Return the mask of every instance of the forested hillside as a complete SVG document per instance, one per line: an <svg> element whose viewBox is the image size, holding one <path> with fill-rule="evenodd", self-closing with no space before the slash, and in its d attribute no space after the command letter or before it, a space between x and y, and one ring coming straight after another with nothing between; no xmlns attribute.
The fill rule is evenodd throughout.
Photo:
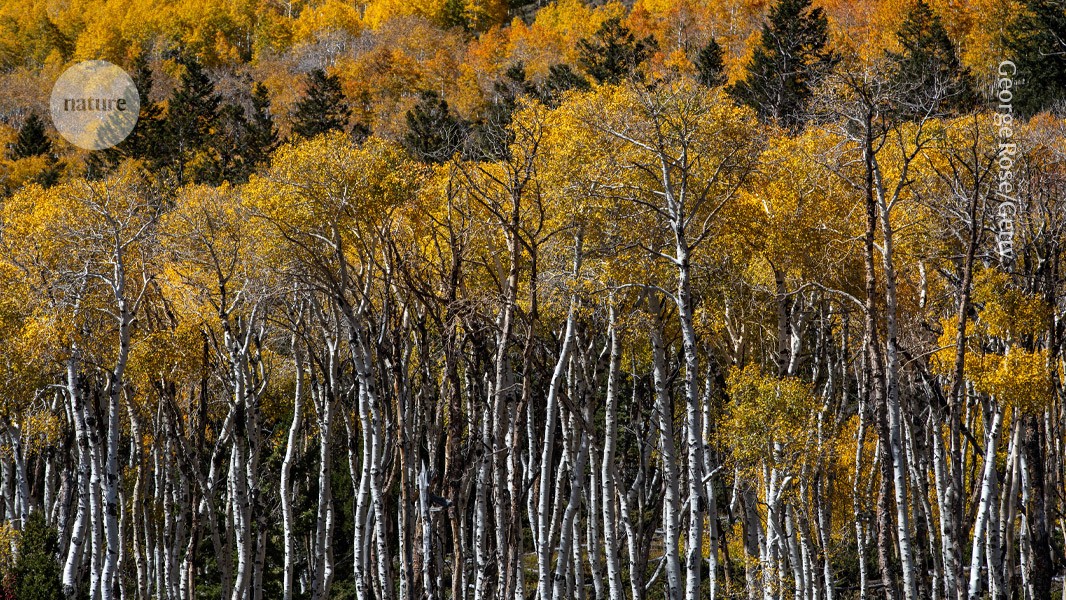
<svg viewBox="0 0 1066 600"><path fill-rule="evenodd" d="M574 599L1041 600L1063 593L1066 553L1066 4L1053 0L638 0L633 4L488 0L6 0L0 17L0 599L570 600ZM131 136L107 151L81 151L56 134L48 115L50 88L67 66L93 58L111 61L130 73L140 93L140 119Z"/></svg>

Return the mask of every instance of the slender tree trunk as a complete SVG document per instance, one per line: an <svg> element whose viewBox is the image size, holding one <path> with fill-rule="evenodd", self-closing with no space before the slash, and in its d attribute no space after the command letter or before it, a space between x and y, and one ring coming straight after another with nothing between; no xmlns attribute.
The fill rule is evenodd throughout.
<svg viewBox="0 0 1066 600"><path fill-rule="evenodd" d="M295 390L293 402L293 415L288 433L284 458L281 465L280 482L280 496L283 525L283 579L282 588L283 600L292 600L293 596L295 556L295 520L293 508L292 469L296 456L302 420L304 393L304 370L302 354L295 336L292 343L295 366Z"/></svg>
<svg viewBox="0 0 1066 600"><path fill-rule="evenodd" d="M974 529L971 557L968 596L971 600L978 600L981 596L981 582L988 579L992 574L982 572L986 546L986 532L992 507L996 475L995 463L996 459L996 448L1003 417L1003 407L997 406L994 410L993 421L989 424L986 435L983 473L981 479L981 492Z"/></svg>
<svg viewBox="0 0 1066 600"><path fill-rule="evenodd" d="M73 598L77 591L82 554L85 538L88 534L90 503L90 461L88 424L85 418L85 411L76 362L77 351L74 347L66 365L66 393L69 399L70 407L69 411L74 423L75 441L77 448L77 507L74 523L71 529L71 538L64 564L62 579L65 592L68 598Z"/></svg>
<svg viewBox="0 0 1066 600"><path fill-rule="evenodd" d="M682 593L681 568L679 553L680 527L680 492L677 468L678 463L674 440L673 407L667 387L667 378L665 350L662 339L659 304L654 294L649 294L650 307L655 323L651 331L655 395L656 401L655 408L659 429L661 459L665 490L663 510L664 550L667 579L667 599L672 600L680 600Z"/></svg>
<svg viewBox="0 0 1066 600"><path fill-rule="evenodd" d="M608 587L610 600L623 600L623 588L621 582L621 568L618 563L618 519L615 513L615 504L617 500L617 486L615 482L614 452L616 438L618 434L618 363L620 359L620 348L618 342L618 332L615 328L614 300L610 297L608 335L611 346L607 379L607 396L604 400L603 433L603 463L601 467L603 486L601 503L603 512L603 550L607 571Z"/></svg>

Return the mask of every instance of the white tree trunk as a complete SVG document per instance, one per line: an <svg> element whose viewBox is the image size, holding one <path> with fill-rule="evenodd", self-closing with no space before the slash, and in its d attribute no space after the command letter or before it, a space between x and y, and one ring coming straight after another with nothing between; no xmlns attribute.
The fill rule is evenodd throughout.
<svg viewBox="0 0 1066 600"><path fill-rule="evenodd" d="M72 350L72 357L67 361L66 370L67 380L66 391L69 401L69 413L74 423L75 435L75 442L77 446L77 507L70 537L70 542L64 563L62 582L67 598L75 597L78 581L78 571L81 563L83 546L88 532L90 504L90 474L89 433L84 411L76 363L76 350Z"/></svg>
<svg viewBox="0 0 1066 600"><path fill-rule="evenodd" d="M620 352L617 332L615 328L615 311L612 299L609 309L609 329L610 351L605 404L605 437L603 447L602 470L602 513L605 557L610 600L623 600L623 585L619 561L618 534L618 524L615 509L616 500L615 451L618 424L617 401Z"/></svg>
<svg viewBox="0 0 1066 600"><path fill-rule="evenodd" d="M302 354L298 347L298 342L294 339L292 344L295 361L295 390L293 404L293 416L288 433L285 454L281 467L280 480L280 497L283 521L283 600L292 600L293 595L295 554L293 499L291 475L296 456L302 420L304 389L303 365Z"/></svg>
<svg viewBox="0 0 1066 600"><path fill-rule="evenodd" d="M977 510L973 537L968 594L969 600L978 600L981 596L981 582L986 579L982 574L982 566L984 562L984 553L986 549L986 529L992 508L996 474L995 466L996 458L996 448L1003 417L1003 408L997 405L994 411L993 421L990 425L986 434L984 464L981 482L981 495Z"/></svg>
<svg viewBox="0 0 1066 600"><path fill-rule="evenodd" d="M653 296L651 310L656 321L651 331L653 354L654 383L656 399L655 411L658 420L659 430L661 459L665 490L663 511L664 547L667 578L667 600L680 600L682 593L681 568L679 554L680 524L680 494L673 424L673 410L667 387L667 377L666 362L658 313L659 307Z"/></svg>
<svg viewBox="0 0 1066 600"><path fill-rule="evenodd" d="M572 298L561 349L553 373L549 387L546 403L545 424L540 462L540 486L538 498L537 516L538 597L542 600L551 600L558 589L553 587L550 579L552 543L549 522L549 505L552 487L549 483L552 479L553 469L553 451L555 443L555 433L558 416L558 396L569 357L575 325L575 302ZM561 550L557 561L561 564L569 558Z"/></svg>

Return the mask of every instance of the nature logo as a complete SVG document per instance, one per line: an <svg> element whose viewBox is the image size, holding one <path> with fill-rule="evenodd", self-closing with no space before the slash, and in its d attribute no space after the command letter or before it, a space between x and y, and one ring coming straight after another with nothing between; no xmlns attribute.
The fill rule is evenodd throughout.
<svg viewBox="0 0 1066 600"><path fill-rule="evenodd" d="M54 125L59 133L70 143L87 150L101 150L115 146L126 138L132 131L138 119L140 104L138 91L132 79L122 68L104 60L92 60L77 63L65 71L57 80L50 99L50 109Z"/></svg>

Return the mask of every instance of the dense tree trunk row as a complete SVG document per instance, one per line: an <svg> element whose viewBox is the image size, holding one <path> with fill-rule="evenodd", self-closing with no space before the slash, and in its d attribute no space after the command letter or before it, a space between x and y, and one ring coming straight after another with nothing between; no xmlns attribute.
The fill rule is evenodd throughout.
<svg viewBox="0 0 1066 600"><path fill-rule="evenodd" d="M1014 263L996 267L988 254L996 155L984 117L890 123L862 86L829 127L799 141L763 137L748 112L699 86L602 88L554 110L526 105L509 128L509 153L497 162L454 161L432 168L413 164L379 139L357 145L338 134L281 149L271 170L242 188L186 188L167 200L116 177L55 192L99 217L57 228L87 250L51 258L5 246L6 264L47 282L32 301L71 326L46 330L25 405L4 415L0 517L16 531L38 510L58 532L63 584L71 597L259 600L300 598L538 600L738 597L795 600L1047 598L1064 563L1062 322L1063 166L1050 143L1029 148L1023 238ZM781 198L792 192L838 208L807 227L799 208L787 227L776 222ZM786 159L814 144L800 167Z"/></svg>

